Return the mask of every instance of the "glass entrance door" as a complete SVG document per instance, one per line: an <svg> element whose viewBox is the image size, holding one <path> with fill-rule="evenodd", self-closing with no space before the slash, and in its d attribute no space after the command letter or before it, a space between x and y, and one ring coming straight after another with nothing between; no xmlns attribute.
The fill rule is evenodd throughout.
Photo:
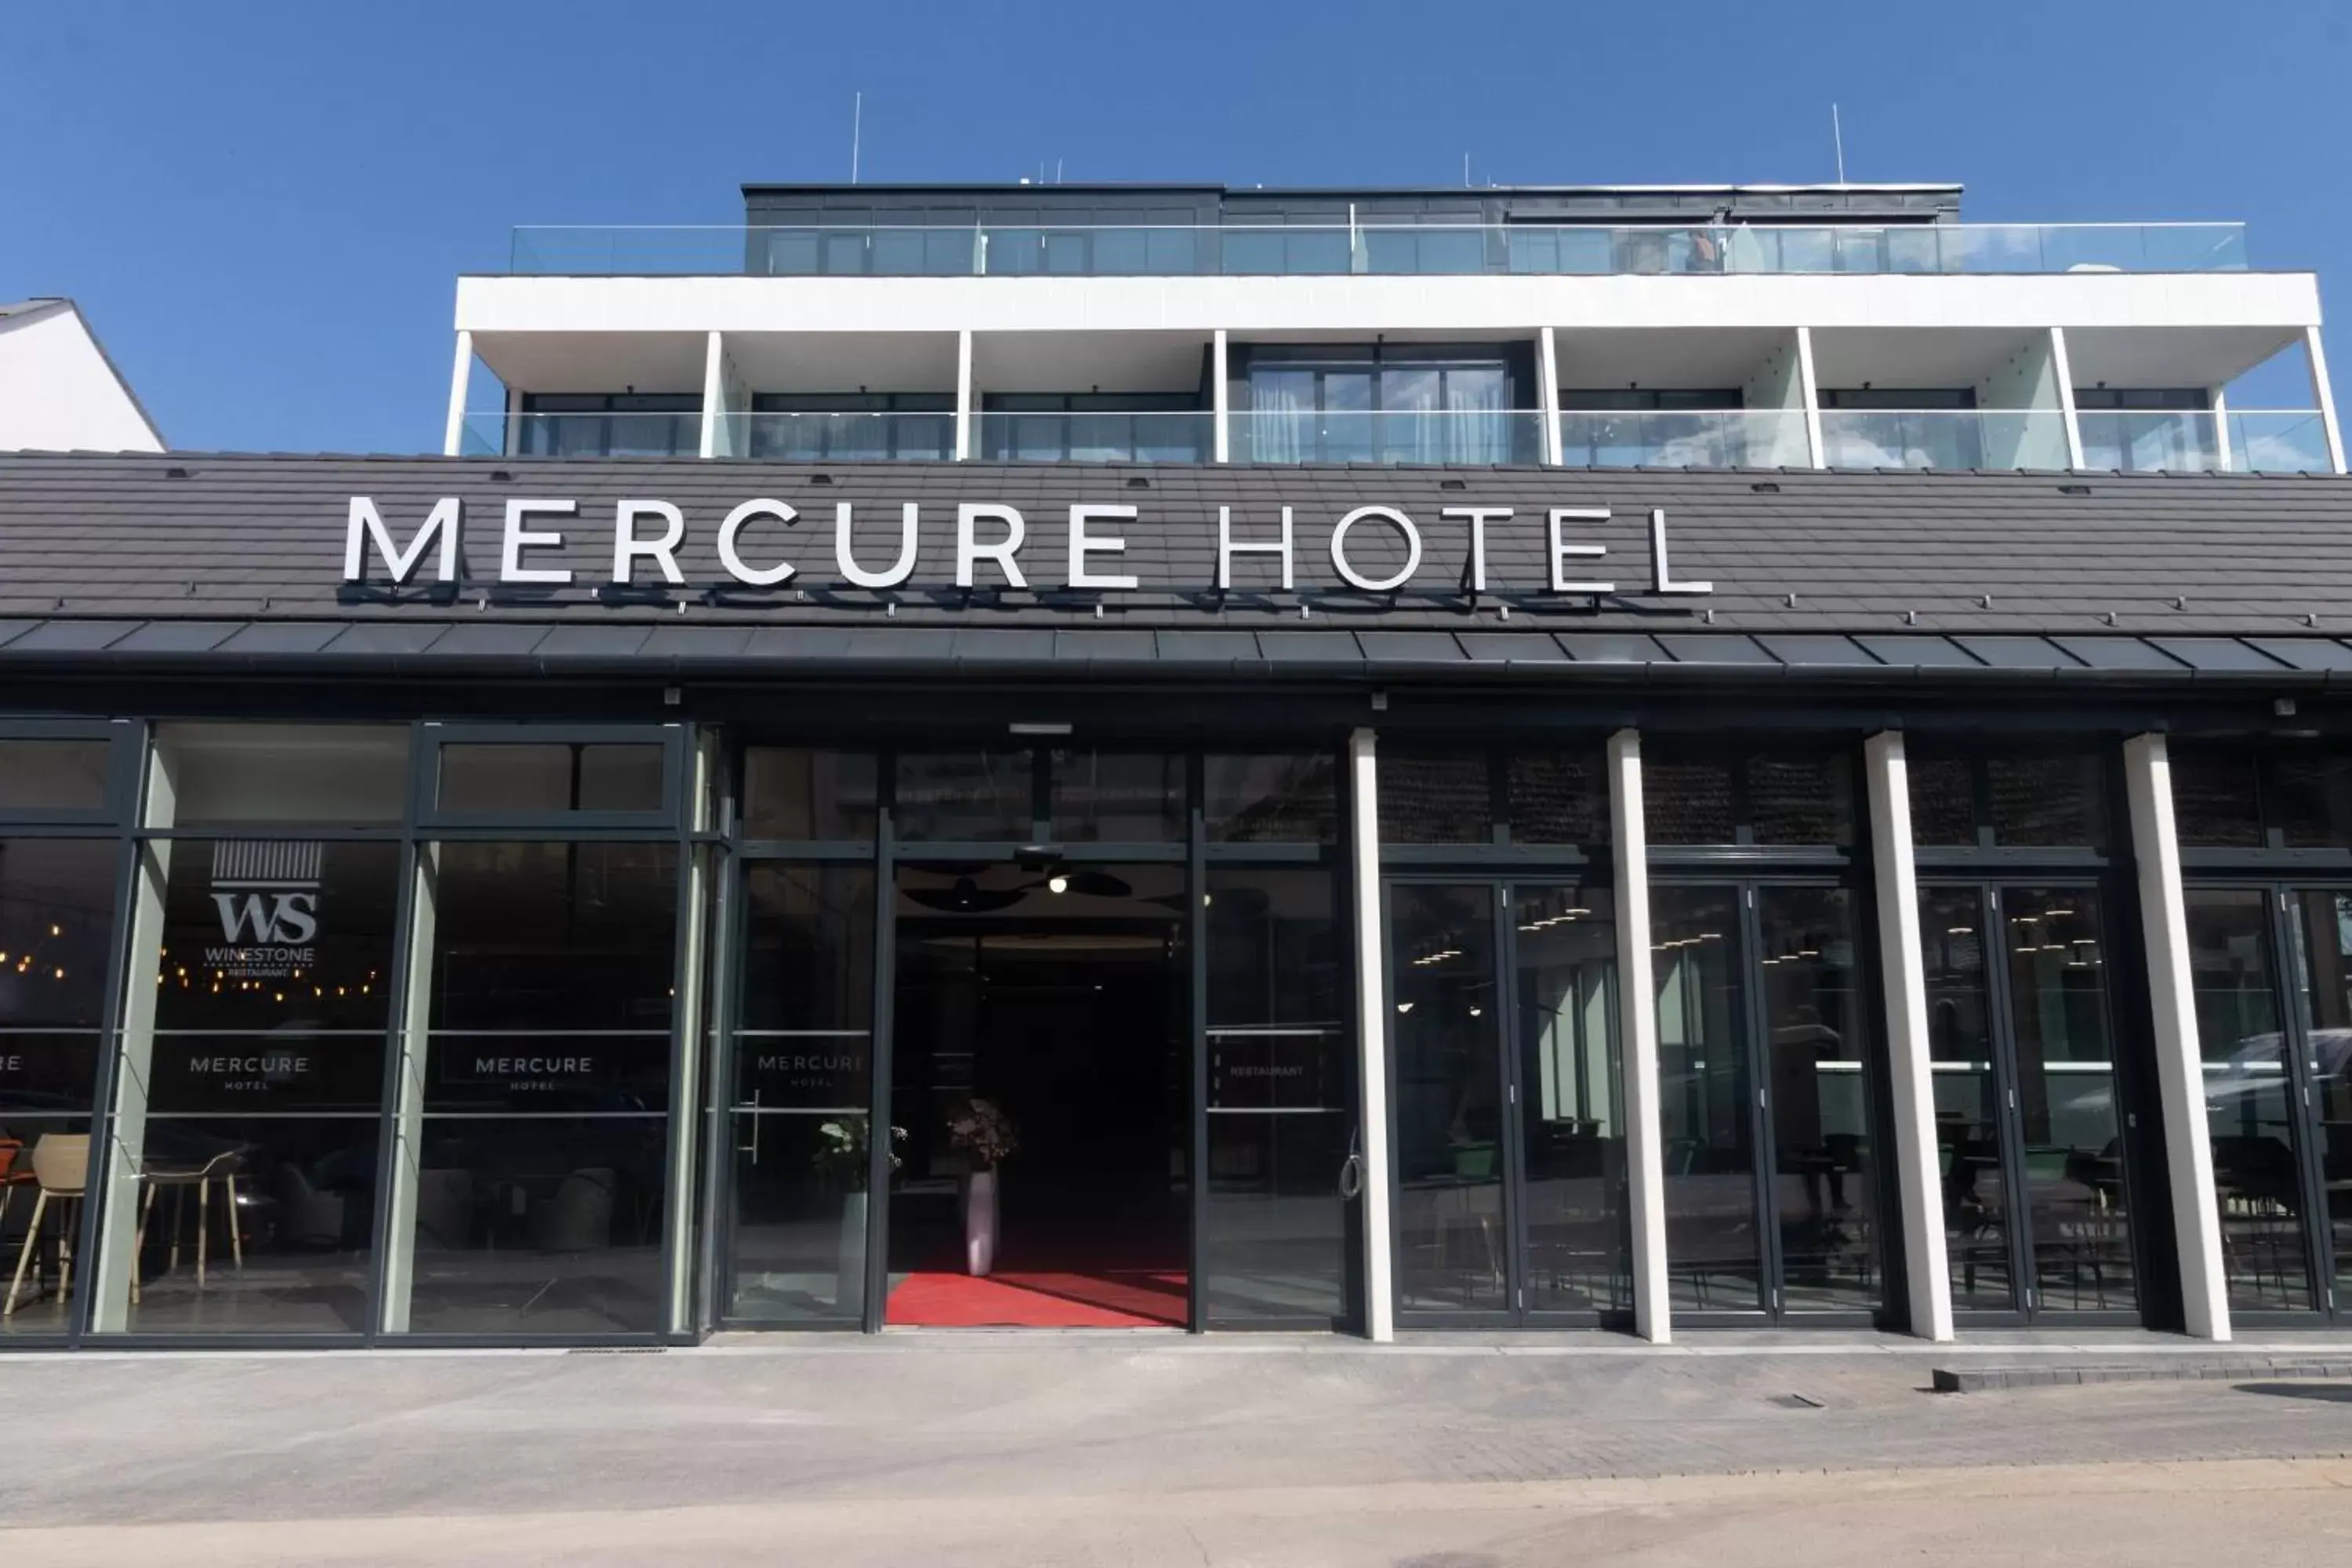
<svg viewBox="0 0 2352 1568"><path fill-rule="evenodd" d="M2137 1313L2138 1302L2121 1102L2107 992L2101 901L2095 885L1923 885L1918 895L1944 1216L1954 1307L1961 1311Z"/></svg>
<svg viewBox="0 0 2352 1568"><path fill-rule="evenodd" d="M1653 886L1652 927L1658 1019L1668 1265L1672 1306L1678 1314L1869 1314L1885 1294L1870 1087L1872 1037L1855 937L1855 895L1843 885L1742 883Z"/></svg>
<svg viewBox="0 0 2352 1568"><path fill-rule="evenodd" d="M1614 912L1606 889L1575 881L1397 881L1389 888L1388 918L1397 1163L1396 1288L1400 1316L1433 1324L1599 1321L1631 1309L1622 1102L1616 1013Z"/></svg>
<svg viewBox="0 0 2352 1568"><path fill-rule="evenodd" d="M2352 1234L2352 889L2273 886L2186 889L2187 922L2226 1287L2233 1313L2333 1314L2342 1295Z"/></svg>

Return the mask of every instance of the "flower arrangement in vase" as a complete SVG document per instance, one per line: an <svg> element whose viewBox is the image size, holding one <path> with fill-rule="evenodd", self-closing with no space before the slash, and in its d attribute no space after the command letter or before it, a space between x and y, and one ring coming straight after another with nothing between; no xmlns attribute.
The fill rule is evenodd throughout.
<svg viewBox="0 0 2352 1568"><path fill-rule="evenodd" d="M997 1167L1019 1148L1018 1131L1010 1118L990 1100L974 1097L961 1102L950 1113L946 1128L950 1145L964 1154L971 1167L963 1184L964 1235L968 1272L975 1278L987 1276L993 1268L999 1235Z"/></svg>

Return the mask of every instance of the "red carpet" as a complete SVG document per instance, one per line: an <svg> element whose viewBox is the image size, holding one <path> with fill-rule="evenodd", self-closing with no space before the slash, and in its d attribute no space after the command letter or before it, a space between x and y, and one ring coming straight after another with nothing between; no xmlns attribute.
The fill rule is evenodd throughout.
<svg viewBox="0 0 2352 1568"><path fill-rule="evenodd" d="M952 1327L1124 1328L1184 1326L1187 1311L1187 1279L1183 1271L1127 1270L1093 1274L1007 1268L982 1279L948 1271L916 1271L890 1290L885 1318L888 1324Z"/></svg>

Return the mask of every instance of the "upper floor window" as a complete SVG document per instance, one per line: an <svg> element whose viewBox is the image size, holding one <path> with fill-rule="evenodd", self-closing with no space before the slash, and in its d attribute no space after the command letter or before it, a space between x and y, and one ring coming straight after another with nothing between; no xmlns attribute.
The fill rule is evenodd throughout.
<svg viewBox="0 0 2352 1568"><path fill-rule="evenodd" d="M513 426L509 450L518 457L698 456L700 450L702 397L696 394L526 394Z"/></svg>
<svg viewBox="0 0 2352 1568"><path fill-rule="evenodd" d="M1853 757L1842 752L1789 747L1722 748L1665 743L1645 747L1643 770L1645 824L1649 844L1661 847L1738 845L1851 847L1856 836Z"/></svg>
<svg viewBox="0 0 2352 1568"><path fill-rule="evenodd" d="M2102 754L2086 752L1966 755L1924 749L1906 760L1914 844L1927 847L2106 849L2109 842L2108 772Z"/></svg>

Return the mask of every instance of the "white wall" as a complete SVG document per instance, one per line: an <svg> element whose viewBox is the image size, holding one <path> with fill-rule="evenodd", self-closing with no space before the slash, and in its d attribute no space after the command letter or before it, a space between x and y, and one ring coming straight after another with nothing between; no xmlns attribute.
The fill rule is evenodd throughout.
<svg viewBox="0 0 2352 1568"><path fill-rule="evenodd" d="M165 445L113 369L70 301L34 306L0 318L0 450L162 451Z"/></svg>

